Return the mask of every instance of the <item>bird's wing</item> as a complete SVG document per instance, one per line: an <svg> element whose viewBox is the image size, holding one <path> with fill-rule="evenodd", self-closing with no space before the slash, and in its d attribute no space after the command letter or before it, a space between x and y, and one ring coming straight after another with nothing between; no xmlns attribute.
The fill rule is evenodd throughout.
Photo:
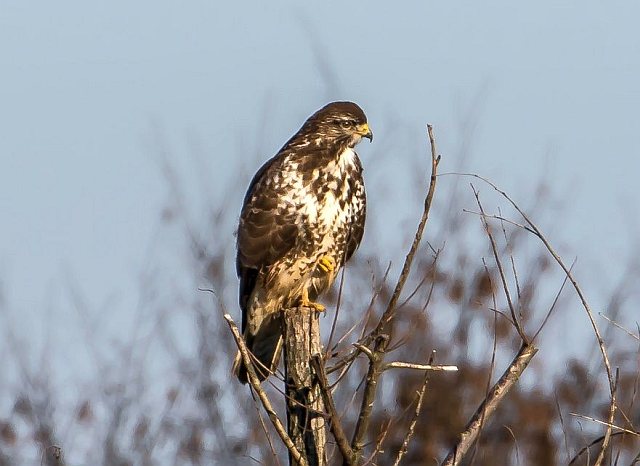
<svg viewBox="0 0 640 466"><path fill-rule="evenodd" d="M237 237L237 271L240 278L240 305L243 310L243 322L247 306L247 301L254 287L259 273L282 257L290 250L295 247L298 234L298 229L295 218L295 206L283 202L283 198L286 194L286 187L277 182L281 169L282 157L276 156L267 162L257 173L251 183L246 195L240 219Z"/></svg>
<svg viewBox="0 0 640 466"><path fill-rule="evenodd" d="M353 209L351 213L349 237L348 236L344 262L348 261L358 248L363 237L366 217L366 196L361 166L358 160L357 165L357 169L350 177L349 181L353 194Z"/></svg>

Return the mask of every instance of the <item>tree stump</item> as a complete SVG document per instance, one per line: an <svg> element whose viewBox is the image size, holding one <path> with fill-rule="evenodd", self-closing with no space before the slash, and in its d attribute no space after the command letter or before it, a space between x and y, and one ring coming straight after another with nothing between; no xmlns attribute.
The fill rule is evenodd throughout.
<svg viewBox="0 0 640 466"><path fill-rule="evenodd" d="M282 325L284 340L285 387L286 398L288 429L288 433L298 450L307 461L309 466L326 466L327 462L326 453L326 429L325 408L318 379L311 365L312 356L321 354L319 319L319 314L316 310L303 307L299 307L286 310L282 312ZM296 464L290 455L289 460L291 465Z"/></svg>

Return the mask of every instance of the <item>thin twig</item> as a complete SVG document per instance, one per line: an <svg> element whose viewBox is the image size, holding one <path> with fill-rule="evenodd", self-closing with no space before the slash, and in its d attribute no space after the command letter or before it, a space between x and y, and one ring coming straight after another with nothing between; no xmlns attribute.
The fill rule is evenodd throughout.
<svg viewBox="0 0 640 466"><path fill-rule="evenodd" d="M505 221L501 219L500 224L502 229L503 235L505 241L506 247L509 251L509 255L516 287L517 294L518 300L518 307L521 320L522 318L522 294L516 267L514 258L513 253L513 246L510 242L506 232L505 225ZM499 215L503 215L499 206L498 211ZM515 237L515 232L513 236Z"/></svg>
<svg viewBox="0 0 640 466"><path fill-rule="evenodd" d="M602 435L594 440L589 444L584 446L582 449L577 452L568 464L569 466L575 463L576 460L586 452L589 454L590 448L600 443L604 440L605 436L606 435ZM620 435L625 435L625 432L616 432L611 434L611 438L612 437ZM586 463L589 464L589 459ZM636 464L632 462L631 465Z"/></svg>
<svg viewBox="0 0 640 466"><path fill-rule="evenodd" d="M407 297L404 301L397 306L398 309L400 309L407 305L411 300L425 284L428 278L427 276L424 276L418 284L414 289Z"/></svg>
<svg viewBox="0 0 640 466"><path fill-rule="evenodd" d="M535 231L525 225L516 222L499 215L497 215L482 213L466 209L462 209L463 213L468 213L489 219L499 220L500 221L522 229L530 233L535 234Z"/></svg>
<svg viewBox="0 0 640 466"><path fill-rule="evenodd" d="M357 348L363 353L372 361L373 361L375 356L373 352L367 347L363 345L354 342L353 346Z"/></svg>
<svg viewBox="0 0 640 466"><path fill-rule="evenodd" d="M534 342L539 334L545 326L548 320L555 309L560 297L563 290L568 280L568 275L565 275L563 282L554 299L542 323L532 338L532 342ZM572 271L577 259L574 259L569 271Z"/></svg>
<svg viewBox="0 0 640 466"><path fill-rule="evenodd" d="M633 333L627 329L623 326L606 316L604 313L600 312L599 315L616 327L623 331L635 339L640 341L640 336Z"/></svg>
<svg viewBox="0 0 640 466"><path fill-rule="evenodd" d="M569 448L567 430L565 426L564 419L561 408L559 402L557 392L554 392L554 398L557 411L560 422L561 429L563 434L564 445L567 457L567 460L570 460L570 452Z"/></svg>
<svg viewBox="0 0 640 466"><path fill-rule="evenodd" d="M514 442L516 453L516 464L520 464L520 458L518 442L516 437L513 431L509 426L505 425L503 427L509 432Z"/></svg>
<svg viewBox="0 0 640 466"><path fill-rule="evenodd" d="M257 394L260 399L267 414L279 436L288 449L293 459L301 466L307 466L306 460L296 448L270 402L269 398L261 387L259 379L256 373L249 354L249 351L235 323L229 314L224 314L224 317L230 327L232 334L240 352L244 363L247 369L249 381L253 389Z"/></svg>
<svg viewBox="0 0 640 466"><path fill-rule="evenodd" d="M376 300L381 293L390 271L392 263L389 262L381 280L379 286L375 287L366 311L360 320L362 323L362 331L358 341L365 343L368 341L364 335L368 326L368 323L373 312L374 305ZM351 350L348 354L344 356L333 366L326 369L327 375L339 370L343 370L342 374L344 374L348 371L358 355L360 354L360 350L356 348L355 350ZM342 343L358 324L359 323L355 323L350 330L341 337L336 345L337 346ZM375 277L372 277L372 287L374 281Z"/></svg>
<svg viewBox="0 0 640 466"><path fill-rule="evenodd" d="M369 458L368 457L364 463L364 466L371 464L375 464L374 462L375 458L379 453L383 451L382 449L382 445L388 434L391 429L390 429L392 422L392 418L388 418L385 423L381 427L380 432L378 435L374 449L372 453Z"/></svg>
<svg viewBox="0 0 640 466"><path fill-rule="evenodd" d="M583 419L591 421L595 423L607 426L632 435L640 437L640 432L634 431L635 430L630 430L614 424L599 420L595 418L576 413L569 413L570 415L582 418Z"/></svg>
<svg viewBox="0 0 640 466"><path fill-rule="evenodd" d="M482 215L482 220L484 228L490 242L494 257L501 279L503 288L511 315L513 323L520 337L525 344L529 343L529 338L527 337L521 324L517 317L514 305L512 301L502 262L499 255L496 242L494 238L485 215L485 213L479 197L479 193L472 184L471 186L479 208Z"/></svg>
<svg viewBox="0 0 640 466"><path fill-rule="evenodd" d="M409 427L404 437L401 447L398 452L395 460L392 466L398 466L408 449L408 446L414 433L416 424L422 409L423 402L427 387L430 373L426 371L421 386L417 393L417 401L413 416L410 422ZM428 364L430 367L433 363L435 355L435 349L429 358Z"/></svg>
<svg viewBox="0 0 640 466"><path fill-rule="evenodd" d="M431 301L436 282L436 266L440 253L443 249L438 249L434 254L434 258L432 264L432 276L431 285L425 303L422 307L422 311L425 313Z"/></svg>
<svg viewBox="0 0 640 466"><path fill-rule="evenodd" d="M254 406L262 429L265 434L270 450L272 456L279 466L280 462L275 450L275 448L272 441L271 436L267 429L266 424L264 420L258 404L258 401L255 396L255 392L251 390L251 395L254 402ZM256 460L257 463L261 463L260 462Z"/></svg>
<svg viewBox="0 0 640 466"><path fill-rule="evenodd" d="M435 285L435 280L436 264L441 250L435 250L430 245L430 249L434 252L433 260L431 264L431 268L433 271L431 279L431 284L429 292L427 298L427 303L429 302ZM413 291L397 308L400 309L406 305L424 285L429 278L429 276L425 275L420 282ZM423 310L426 310L427 305L426 303Z"/></svg>
<svg viewBox="0 0 640 466"><path fill-rule="evenodd" d="M341 307L342 301L343 289L345 277L345 273L346 267L343 266L339 285L337 301L330 332L328 340L326 346L328 349L323 356L326 361L329 358L330 352L329 350L331 347L337 324L338 317Z"/></svg>
<svg viewBox="0 0 640 466"><path fill-rule="evenodd" d="M499 310L494 307L489 307L488 310L500 316L506 320L508 322L513 325L513 323L510 317L504 312ZM492 293L493 295L493 290Z"/></svg>
<svg viewBox="0 0 640 466"><path fill-rule="evenodd" d="M384 353L382 349L387 340L386 336L380 336L376 341L372 352L366 353L370 360L369 366L365 380L365 386L360 411L353 436L351 446L355 456L356 465L360 461L366 433L367 433L370 420L376 395L377 386L379 378L382 373L382 357Z"/></svg>
<svg viewBox="0 0 640 466"><path fill-rule="evenodd" d="M384 364L383 368L384 370L392 368L400 368L413 369L427 371L452 371L450 372L459 371L458 366L454 365L443 365L419 364L403 362L392 362Z"/></svg>

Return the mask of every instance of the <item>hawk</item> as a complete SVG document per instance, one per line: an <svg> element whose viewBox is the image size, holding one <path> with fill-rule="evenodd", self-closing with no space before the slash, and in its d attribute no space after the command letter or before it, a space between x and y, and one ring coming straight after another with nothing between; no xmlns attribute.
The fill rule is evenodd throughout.
<svg viewBox="0 0 640 466"><path fill-rule="evenodd" d="M361 163L354 149L363 137L372 141L373 137L363 110L353 102L332 102L314 113L276 155L265 163L255 175L245 196L237 232L237 273L240 280L239 301L242 312L242 330L248 349L254 354L257 373L261 381L277 368L282 346L282 336L278 315L280 310L300 306L324 310L324 306L314 301L331 286L340 269L351 257L360 243L364 232L366 200ZM234 363L234 372L243 384L248 380L247 370L238 354Z"/></svg>

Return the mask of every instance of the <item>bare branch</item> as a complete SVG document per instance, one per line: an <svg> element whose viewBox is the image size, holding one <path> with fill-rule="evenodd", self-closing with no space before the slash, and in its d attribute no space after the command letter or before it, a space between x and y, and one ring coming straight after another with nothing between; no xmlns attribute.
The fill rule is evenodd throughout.
<svg viewBox="0 0 640 466"><path fill-rule="evenodd" d="M521 464L520 461L520 456L518 442L516 437L513 431L509 426L505 425L503 427L508 431L512 439L513 439L516 451L516 464Z"/></svg>
<svg viewBox="0 0 640 466"><path fill-rule="evenodd" d="M513 254L513 247L508 238L505 227L505 221L501 219L500 223L506 245L509 250L509 255L517 293L518 301L519 315L522 320L522 294L515 262ZM498 212L501 216L502 214L500 207L498 207Z"/></svg>
<svg viewBox="0 0 640 466"><path fill-rule="evenodd" d="M341 273L339 286L336 306L332 321L329 337L326 344L327 350L325 351L324 358L326 360L329 358L331 351L333 339L337 325L338 317L341 308L345 275L346 267L343 267Z"/></svg>
<svg viewBox="0 0 640 466"><path fill-rule="evenodd" d="M590 448L600 443L604 440L605 436L606 435L602 435L594 440L589 444L584 446L581 450L576 453L573 458L569 461L568 466L574 464L579 457L586 452L588 457L590 450ZM611 438L612 437L620 435L625 435L625 432L616 432L611 434ZM630 464L632 466L635 464L633 460ZM587 460L587 464L591 463Z"/></svg>
<svg viewBox="0 0 640 466"><path fill-rule="evenodd" d="M400 275L388 305L376 327L362 343L366 346L374 341L374 358L370 357L370 361L365 384L360 412L352 440L352 448L354 452L356 464L360 459L365 437L367 432L375 398L379 378L383 371L383 358L389 342L392 329L387 329L395 315L397 302L408 278L414 258L421 240L428 218L435 190L437 178L437 169L440 159L437 150L432 125L426 125L429 138L431 151L431 174L429 188L424 203L424 210L410 249L407 255ZM362 351L358 347L355 351ZM357 356L357 352L353 357Z"/></svg>
<svg viewBox="0 0 640 466"><path fill-rule="evenodd" d="M363 315L359 323L357 321L340 339L336 346L346 339L349 334L355 329L358 324L362 322L362 332L359 341L365 342L367 341L364 335L376 300L383 288L391 268L391 262L389 262L381 280L380 285L374 288L374 292L371 297L367 310ZM335 365L326 369L326 373L330 374L341 369L343 375L349 370L353 362L360 353L360 350L357 348L341 358Z"/></svg>
<svg viewBox="0 0 640 466"><path fill-rule="evenodd" d="M365 380L365 386L360 411L356 425L351 445L354 455L354 459L357 464L360 460L364 443L375 401L378 381L382 371L382 357L384 353L383 347L388 340L382 337L378 337L375 343L374 350L369 357L370 361L369 366Z"/></svg>
<svg viewBox="0 0 640 466"><path fill-rule="evenodd" d="M488 310L500 316L508 322L512 324L513 326L513 323L511 319L505 312L501 311L494 307L489 307ZM493 290L492 293L493 294L494 294ZM495 303L495 298L494 301Z"/></svg>
<svg viewBox="0 0 640 466"><path fill-rule="evenodd" d="M463 432L460 437L459 441L451 451L442 463L442 466L456 466L460 463L471 446L473 445L479 434L482 424L488 420L494 412L499 404L519 378L537 352L537 348L531 345L523 345L514 359L507 369L496 383L491 389L485 399L478 408Z"/></svg>
<svg viewBox="0 0 640 466"><path fill-rule="evenodd" d="M364 465L375 464L374 461L377 455L383 451L382 445L388 434L390 430L392 419L388 418L385 423L381 427L380 432L378 435L374 449L371 455L364 461Z"/></svg>
<svg viewBox="0 0 640 466"><path fill-rule="evenodd" d="M356 343L352 344L357 348L363 353L372 361L374 360L374 353L367 347L363 345Z"/></svg>
<svg viewBox="0 0 640 466"><path fill-rule="evenodd" d="M548 320L555 309L564 288L568 280L568 275L565 275L563 282L554 299L542 323L532 338L532 342L534 342L539 334L545 326ZM572 271L577 259L574 260L569 270Z"/></svg>
<svg viewBox="0 0 640 466"><path fill-rule="evenodd" d="M610 406L608 423L612 424L614 420L616 408L616 392L615 381L610 362L602 336L595 320L594 314L581 288L573 276L572 272L539 229L513 200L508 195L489 180L476 174L464 173L457 173L457 175L474 177L483 181L490 186L509 202L512 206L522 217L533 232L542 242L547 250L569 278L570 281L581 301L596 337L606 371L609 384L610 398ZM593 466L598 466L602 464L606 450L609 444L610 438L613 428L609 425L605 434L600 452Z"/></svg>
<svg viewBox="0 0 640 466"><path fill-rule="evenodd" d="M255 396L255 392L251 390L251 395L254 402L254 405L262 431L263 431L267 440L269 446L270 452L276 463L280 464L278 457L275 450L271 436L268 430L259 407L258 402ZM257 463L261 463L259 461L255 460Z"/></svg>
<svg viewBox="0 0 640 466"><path fill-rule="evenodd" d="M529 339L525 333L519 320L516 314L514 305L512 301L506 278L497 248L496 242L494 238L485 215L483 207L479 198L479 193L472 184L471 186L475 197L482 216L481 216L484 228L490 242L494 257L500 276L504 292L507 300L513 323L520 337L525 344L529 344Z"/></svg>
<svg viewBox="0 0 640 466"><path fill-rule="evenodd" d="M392 368L400 368L413 369L427 371L449 371L453 372L459 370L456 365L443 365L419 364L403 362L392 362L384 364L383 369L384 370Z"/></svg>
<svg viewBox="0 0 640 466"><path fill-rule="evenodd" d="M468 213L482 217L486 219L492 219L501 221L534 234L535 234L535 231L525 225L516 222L508 219L500 215L495 215L478 212L466 209L462 209L463 212Z"/></svg>
<svg viewBox="0 0 640 466"><path fill-rule="evenodd" d="M564 419L558 398L557 391L554 394L554 399L556 408L560 422L561 429L563 434L564 445L567 457L567 460L570 460L570 456L569 443L568 439L567 430L565 426Z"/></svg>
<svg viewBox="0 0 640 466"><path fill-rule="evenodd" d="M576 413L569 413L570 415L591 421L598 424L604 425L617 430L640 437L640 432L624 428L615 424L599 420L591 417Z"/></svg>
<svg viewBox="0 0 640 466"><path fill-rule="evenodd" d="M633 338L640 341L640 336L633 333L618 323L611 319L601 312L600 311L599 315L616 327L623 331L629 335Z"/></svg>

